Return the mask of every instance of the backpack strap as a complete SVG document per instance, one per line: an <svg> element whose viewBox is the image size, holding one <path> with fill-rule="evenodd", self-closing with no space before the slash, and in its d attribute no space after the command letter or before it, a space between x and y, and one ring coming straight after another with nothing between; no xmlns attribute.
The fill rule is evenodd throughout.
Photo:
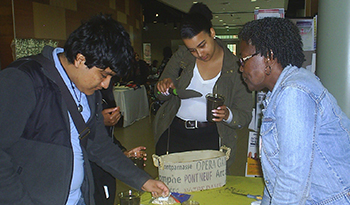
<svg viewBox="0 0 350 205"><path fill-rule="evenodd" d="M86 149L87 143L87 137L90 133L90 129L86 124L82 116L78 111L76 104L73 98L58 71L52 62L41 54L29 57L30 58L36 61L41 64L42 67L48 71L59 87L62 95L67 105L68 110L70 113L76 127L79 133L80 145Z"/></svg>

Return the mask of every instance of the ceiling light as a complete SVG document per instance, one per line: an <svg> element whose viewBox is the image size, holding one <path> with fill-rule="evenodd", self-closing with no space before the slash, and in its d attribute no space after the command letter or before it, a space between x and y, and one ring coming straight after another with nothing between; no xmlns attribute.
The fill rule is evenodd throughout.
<svg viewBox="0 0 350 205"><path fill-rule="evenodd" d="M145 24L143 28L146 32L147 31L149 30L149 27Z"/></svg>
<svg viewBox="0 0 350 205"><path fill-rule="evenodd" d="M158 13L156 13L155 16L158 17Z"/></svg>
<svg viewBox="0 0 350 205"><path fill-rule="evenodd" d="M261 8L258 6L255 7L256 10Z"/></svg>
<svg viewBox="0 0 350 205"><path fill-rule="evenodd" d="M221 19L218 21L222 22L224 20Z"/></svg>
<svg viewBox="0 0 350 205"><path fill-rule="evenodd" d="M256 0L251 0L251 2L256 2Z"/></svg>

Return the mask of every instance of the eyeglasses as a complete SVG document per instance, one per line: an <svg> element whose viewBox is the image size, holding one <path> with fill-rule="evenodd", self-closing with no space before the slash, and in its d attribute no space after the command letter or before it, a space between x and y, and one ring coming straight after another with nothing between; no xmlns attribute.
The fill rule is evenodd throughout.
<svg viewBox="0 0 350 205"><path fill-rule="evenodd" d="M251 58L258 54L259 53L254 53L254 54L247 56L243 58L240 58L239 61L242 67L244 67L244 63L247 61Z"/></svg>

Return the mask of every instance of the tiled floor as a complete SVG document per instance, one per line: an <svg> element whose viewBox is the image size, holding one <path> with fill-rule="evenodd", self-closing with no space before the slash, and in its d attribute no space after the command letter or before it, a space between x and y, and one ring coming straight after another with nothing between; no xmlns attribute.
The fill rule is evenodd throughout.
<svg viewBox="0 0 350 205"><path fill-rule="evenodd" d="M157 168L153 164L152 160L152 156L155 152L154 146L154 142L151 122L150 117L147 117L125 128L121 127L116 127L115 131L115 135L120 142L128 149L139 146L146 146L147 148L148 159L146 163L145 171L153 177L158 177ZM245 166L247 153L248 133L248 129L238 130L238 136L236 157L235 162L230 168L231 175L244 176L245 170ZM131 188L117 180L117 192L124 191ZM118 204L118 196L116 202Z"/></svg>

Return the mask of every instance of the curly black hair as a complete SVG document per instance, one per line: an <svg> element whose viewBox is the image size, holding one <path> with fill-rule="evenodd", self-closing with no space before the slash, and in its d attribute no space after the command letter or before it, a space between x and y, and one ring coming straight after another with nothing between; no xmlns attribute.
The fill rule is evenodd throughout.
<svg viewBox="0 0 350 205"><path fill-rule="evenodd" d="M197 35L199 33L203 31L209 34L210 34L210 30L212 27L212 23L211 21L213 17L211 10L204 4L202 3L195 3L197 4L193 4L188 13L184 18L182 23L181 30L181 38L186 39L186 38L190 39Z"/></svg>
<svg viewBox="0 0 350 205"><path fill-rule="evenodd" d="M88 21L84 23L77 29L70 34L64 46L65 54L69 62L73 63L78 53L84 55L86 59L86 65L88 68L97 67L103 69L109 68L117 74L118 76L123 77L127 75L132 67L134 62L133 53L133 49L131 45L129 34L125 30L121 24L116 21L109 15L100 14L93 17Z"/></svg>
<svg viewBox="0 0 350 205"><path fill-rule="evenodd" d="M239 35L240 40L245 41L249 44L255 46L256 52L267 58L271 58L271 50L273 53L273 59L277 58L278 62L283 66L283 68L290 64L294 66L301 67L303 62L305 61L305 57L302 49L303 45L299 30L296 25L289 20L284 18L267 17L262 19L252 21L245 24Z"/></svg>

